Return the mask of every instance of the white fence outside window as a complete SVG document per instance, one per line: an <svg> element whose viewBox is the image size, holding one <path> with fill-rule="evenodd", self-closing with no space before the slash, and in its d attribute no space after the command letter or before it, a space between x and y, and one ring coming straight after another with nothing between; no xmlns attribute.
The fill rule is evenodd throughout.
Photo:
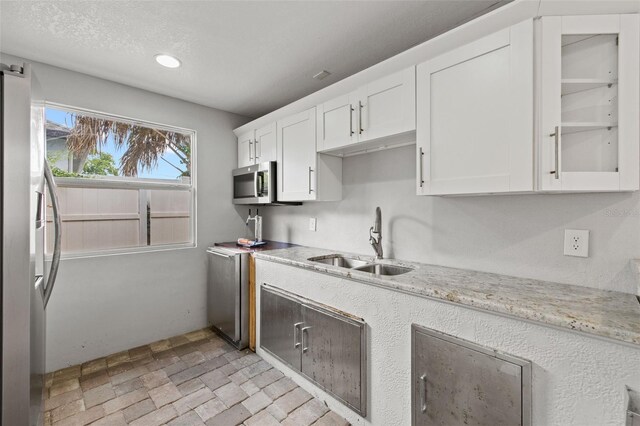
<svg viewBox="0 0 640 426"><path fill-rule="evenodd" d="M147 183L79 178L56 178L62 223L62 252L67 254L100 252L118 249L170 245L192 244L194 240L192 221L193 199L192 186L183 184ZM53 225L47 227L47 252L51 253L53 242ZM47 220L49 226L52 219L51 208L48 203Z"/></svg>

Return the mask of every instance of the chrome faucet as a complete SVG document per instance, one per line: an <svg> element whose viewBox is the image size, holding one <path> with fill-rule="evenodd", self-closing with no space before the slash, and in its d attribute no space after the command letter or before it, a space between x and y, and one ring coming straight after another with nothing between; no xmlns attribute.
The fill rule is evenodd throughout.
<svg viewBox="0 0 640 426"><path fill-rule="evenodd" d="M251 209L249 209L249 214L246 220L246 226L248 227L250 221L254 221L254 226L255 224L254 231L255 241L257 242L261 242L262 240L262 218L259 214L259 210L257 208L256 213L255 217L251 217Z"/></svg>
<svg viewBox="0 0 640 426"><path fill-rule="evenodd" d="M376 207L376 215L375 219L374 226L371 227L369 232L370 236L369 241L373 248L376 254L376 259L382 259L383 257L382 239L381 224L381 211L380 207ZM376 234L375 238L373 234Z"/></svg>

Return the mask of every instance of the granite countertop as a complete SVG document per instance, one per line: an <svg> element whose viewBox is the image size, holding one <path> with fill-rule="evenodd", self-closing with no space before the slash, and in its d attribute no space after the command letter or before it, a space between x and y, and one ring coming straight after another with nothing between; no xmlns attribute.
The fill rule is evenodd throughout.
<svg viewBox="0 0 640 426"><path fill-rule="evenodd" d="M410 262L382 259L379 263L410 267L415 269L405 274L393 276L376 276L372 274L306 260L311 257L326 256L337 254L369 261L374 261L372 257L310 247L297 246L292 248L278 249L256 253L255 258L289 265L394 290L515 317L633 344L640 345L640 303L635 295L631 294L510 276Z"/></svg>

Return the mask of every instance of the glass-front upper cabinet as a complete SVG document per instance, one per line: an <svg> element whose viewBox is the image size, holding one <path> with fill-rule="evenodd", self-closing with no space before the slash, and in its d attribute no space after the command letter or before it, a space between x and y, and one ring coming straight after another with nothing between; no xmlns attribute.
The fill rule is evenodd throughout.
<svg viewBox="0 0 640 426"><path fill-rule="evenodd" d="M545 17L541 19L541 37L539 47L540 108L539 149L539 190L546 191L627 191L639 189L639 147L640 143L639 122L639 27L638 14L618 15Z"/></svg>

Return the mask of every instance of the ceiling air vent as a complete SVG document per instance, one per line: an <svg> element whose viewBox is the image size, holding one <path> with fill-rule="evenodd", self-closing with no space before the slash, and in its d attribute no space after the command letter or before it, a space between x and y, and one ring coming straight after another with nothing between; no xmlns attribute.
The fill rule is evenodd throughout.
<svg viewBox="0 0 640 426"><path fill-rule="evenodd" d="M321 80L325 78L331 74L330 72L326 70L323 70L313 76L314 79Z"/></svg>

